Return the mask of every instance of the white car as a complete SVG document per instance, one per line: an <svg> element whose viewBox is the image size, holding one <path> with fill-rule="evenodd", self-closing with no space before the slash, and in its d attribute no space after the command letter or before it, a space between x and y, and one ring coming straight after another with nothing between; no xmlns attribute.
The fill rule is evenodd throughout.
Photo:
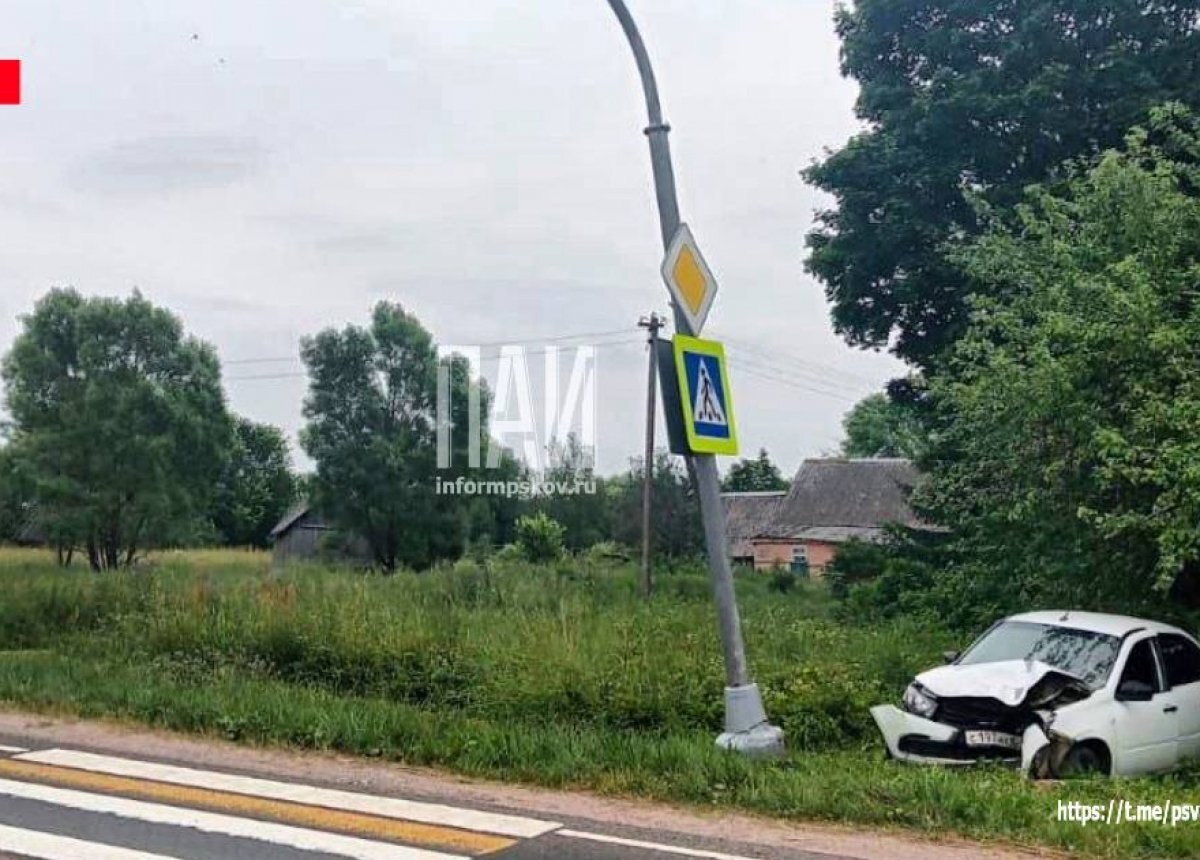
<svg viewBox="0 0 1200 860"><path fill-rule="evenodd" d="M1087 772L1127 776L1172 770L1183 759L1200 756L1200 644L1184 630L1157 622L1122 616L1072 611L1041 611L1012 616L996 623L961 654L947 654L948 664L919 674L903 695L903 708L885 704L870 709L892 757L906 761L960 765L993 758L1017 763L1032 777L1055 777Z"/></svg>

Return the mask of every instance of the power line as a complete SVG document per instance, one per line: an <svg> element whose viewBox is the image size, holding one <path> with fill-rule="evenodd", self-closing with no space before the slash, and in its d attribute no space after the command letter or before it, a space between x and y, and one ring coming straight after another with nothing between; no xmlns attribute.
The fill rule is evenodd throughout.
<svg viewBox="0 0 1200 860"><path fill-rule="evenodd" d="M308 377L307 371L293 371L289 372L246 375L225 377L224 382L278 380ZM644 344L644 339L639 336L631 337L626 330L624 340L585 345L597 348L617 348ZM550 346L540 349L526 350L522 353L523 357L542 355L550 351ZM501 359L500 354L488 356L482 356L479 361L491 361Z"/></svg>
<svg viewBox="0 0 1200 860"><path fill-rule="evenodd" d="M853 398L849 398L843 395L819 389L803 383L766 373L756 368L743 366L740 370L763 379L787 385L814 394L838 400L848 405L852 405L857 401Z"/></svg>
<svg viewBox="0 0 1200 860"><path fill-rule="evenodd" d="M773 362L785 362L793 364L795 370L825 380L832 376L840 377L846 381L866 385L877 386L875 381L859 374L826 363L809 360L785 351L766 347L729 336L719 336L739 351L757 355Z"/></svg>
<svg viewBox="0 0 1200 860"><path fill-rule="evenodd" d="M628 329L617 329L615 330L559 335L474 343L453 344L457 346L485 348L500 347L511 345L526 345L551 343L592 338L602 338L622 334L628 334ZM223 365L263 364L292 362L301 360L299 355L282 356L253 357L224 360Z"/></svg>

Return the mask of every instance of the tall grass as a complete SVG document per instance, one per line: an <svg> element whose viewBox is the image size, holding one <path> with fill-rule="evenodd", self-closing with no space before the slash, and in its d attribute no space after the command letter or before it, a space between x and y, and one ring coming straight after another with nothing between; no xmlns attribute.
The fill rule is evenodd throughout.
<svg viewBox="0 0 1200 860"><path fill-rule="evenodd" d="M901 620L865 628L831 621L827 594L815 583L786 594L771 592L765 579L746 575L737 583L750 655L771 715L787 730L791 753L782 763L757 764L717 752L711 743L722 722L722 668L706 578L701 570L663 576L652 601L638 599L633 569L581 562L542 567L461 564L424 574L383 577L311 567L273 572L264 553L166 553L138 572L100 575L54 568L49 558L5 551L0 558L0 699L27 707L95 716L106 715L251 741L336 749L416 763L448 766L465 773L754 809L778 815L894 825L1072 847L1101 856L1198 856L1200 829L1084 828L1054 821L1055 798L1195 798L1198 774L1120 784L1076 783L1046 792L1010 772L992 769L952 772L908 768L885 762L866 708L895 698L914 672L933 664L954 637Z"/></svg>

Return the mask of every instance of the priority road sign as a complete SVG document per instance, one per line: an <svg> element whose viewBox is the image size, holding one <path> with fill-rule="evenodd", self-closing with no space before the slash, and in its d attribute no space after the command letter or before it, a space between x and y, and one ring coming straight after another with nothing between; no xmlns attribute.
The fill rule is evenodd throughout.
<svg viewBox="0 0 1200 860"><path fill-rule="evenodd" d="M699 335L703 327L717 291L717 282L702 255L688 226L684 223L680 225L668 249L661 268L662 275L675 302L682 312L690 327L692 335Z"/></svg>
<svg viewBox="0 0 1200 860"><path fill-rule="evenodd" d="M688 445L693 453L737 455L738 451L737 437L726 361L723 346L719 342L680 335L673 337L673 345L684 424Z"/></svg>

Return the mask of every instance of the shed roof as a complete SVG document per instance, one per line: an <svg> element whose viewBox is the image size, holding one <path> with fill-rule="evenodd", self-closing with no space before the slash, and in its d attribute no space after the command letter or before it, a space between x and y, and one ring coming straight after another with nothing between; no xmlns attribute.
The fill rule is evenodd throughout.
<svg viewBox="0 0 1200 860"><path fill-rule="evenodd" d="M286 532L303 517L310 512L310 506L307 500L301 500L292 506L272 529L269 534L270 538L274 539Z"/></svg>
<svg viewBox="0 0 1200 860"><path fill-rule="evenodd" d="M731 541L742 540L754 537L769 529L780 503L786 495L786 491L760 491L756 492L726 492L721 494L726 520L726 531Z"/></svg>
<svg viewBox="0 0 1200 860"><path fill-rule="evenodd" d="M841 529L849 536L860 530L877 530L890 523L919 528L924 526L909 505L908 497L921 476L910 460L895 458L858 458L806 459L800 467L786 496L779 504L774 518L761 534L796 537L817 528L832 536Z"/></svg>

